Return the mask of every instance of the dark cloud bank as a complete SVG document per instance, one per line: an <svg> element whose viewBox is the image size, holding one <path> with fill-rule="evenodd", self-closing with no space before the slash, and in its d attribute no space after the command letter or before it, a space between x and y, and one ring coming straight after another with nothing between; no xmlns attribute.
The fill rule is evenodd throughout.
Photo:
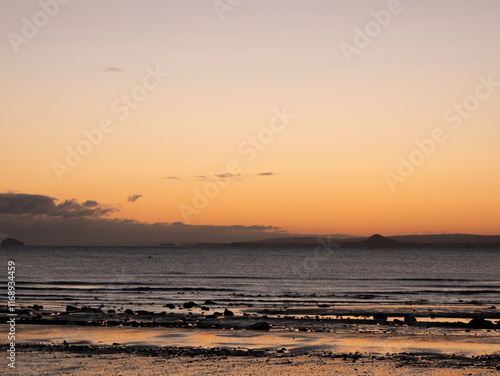
<svg viewBox="0 0 500 376"><path fill-rule="evenodd" d="M277 227L269 226L245 226L235 225L231 226L187 225L180 222L147 224L128 219L112 219L105 216L118 211L116 207L101 204L95 201L90 200L80 203L75 200L67 200L60 202L56 199L49 196L14 193L0 193L0 232L9 234L31 245L154 245L162 243L217 242L243 241L270 238L284 235L284 231Z"/></svg>

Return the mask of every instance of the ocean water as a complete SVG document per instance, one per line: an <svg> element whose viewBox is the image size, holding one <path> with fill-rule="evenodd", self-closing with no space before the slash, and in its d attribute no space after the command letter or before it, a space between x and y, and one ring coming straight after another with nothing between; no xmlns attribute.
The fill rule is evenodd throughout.
<svg viewBox="0 0 500 376"><path fill-rule="evenodd" d="M68 304L110 307L148 306L148 310L160 312L166 303L176 304L192 301L202 304L207 298L221 304L239 307L308 306L323 304L396 304L414 303L429 304L477 303L500 306L500 249L327 249L210 247L28 247L0 249L0 262L4 267L4 281L7 281L7 261L16 262L16 302L18 307L38 304L62 310ZM6 286L1 292L3 302L7 301Z"/></svg>

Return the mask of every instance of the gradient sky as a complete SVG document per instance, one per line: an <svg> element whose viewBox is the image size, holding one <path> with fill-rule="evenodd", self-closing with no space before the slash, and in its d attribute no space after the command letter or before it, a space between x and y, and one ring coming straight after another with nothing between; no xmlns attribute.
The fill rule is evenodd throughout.
<svg viewBox="0 0 500 376"><path fill-rule="evenodd" d="M31 20L41 9L39 1L1 1L0 6L0 84L2 135L0 139L0 192L49 196L58 200L94 201L114 208L105 218L127 218L146 224L185 222L178 205L192 205L193 189L203 190L211 179L196 178L223 171L230 160L239 162L242 176L232 180L199 213L188 218L191 225L234 226L271 225L291 233L396 234L434 232L500 233L500 151L500 84L465 117L457 130L442 115L468 98L486 78L500 83L500 3L496 0L400 1L399 11L348 63L341 46L353 45L358 28L363 30L375 20L373 13L387 9L391 1L302 1L245 0L220 16L211 1L161 0L92 0L68 2L15 53L9 32L22 36L23 19ZM68 146L74 148L84 139L82 131L95 129L104 118L112 119L115 129L60 181L53 170L53 162L65 164ZM387 171L397 174L401 156L407 159L416 148L414 141L429 138L435 128L441 128L448 138L408 176L391 188L386 180ZM110 106L141 83L149 68L159 67L170 75L122 120ZM285 109L296 117L249 162L238 150L239 144L269 126L274 111ZM128 196L143 195L132 201ZM12 233L11 227L0 232Z"/></svg>

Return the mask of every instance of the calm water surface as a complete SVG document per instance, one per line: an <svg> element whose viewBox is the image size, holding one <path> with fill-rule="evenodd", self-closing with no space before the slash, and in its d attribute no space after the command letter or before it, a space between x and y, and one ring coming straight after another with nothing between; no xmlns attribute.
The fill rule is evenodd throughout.
<svg viewBox="0 0 500 376"><path fill-rule="evenodd" d="M304 306L321 304L360 303L392 304L410 302L428 304L475 302L492 305L500 305L500 250L446 249L333 249L327 250L258 248L212 247L24 247L0 250L0 261L5 266L4 280L7 280L7 261L12 260L16 262L17 305L39 304L61 308L68 304L118 306L131 303L151 306L150 310L161 311L164 304L191 301L202 303L208 298L224 305L265 307L276 306ZM6 289L2 289L2 300L6 302Z"/></svg>

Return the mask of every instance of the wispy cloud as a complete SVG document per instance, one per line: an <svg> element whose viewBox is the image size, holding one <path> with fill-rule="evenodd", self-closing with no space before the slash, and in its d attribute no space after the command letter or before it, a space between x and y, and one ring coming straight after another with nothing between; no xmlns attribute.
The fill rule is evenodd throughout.
<svg viewBox="0 0 500 376"><path fill-rule="evenodd" d="M209 175L210 176L201 175L195 176L196 180L213 181L219 181L224 180L224 181L229 179L232 180L237 180L242 179L242 178L241 174L221 173L217 174Z"/></svg>
<svg viewBox="0 0 500 376"><path fill-rule="evenodd" d="M257 176L273 176L277 175L273 172L260 172L262 173L252 174L246 175L244 176L240 174L222 173L206 175L192 175L194 176L184 178L175 176L163 177L163 179L180 180L186 180L211 181L219 181L223 180L225 181L229 179L232 180L243 180L246 178Z"/></svg>
<svg viewBox="0 0 500 376"><path fill-rule="evenodd" d="M108 73L118 73L124 71L124 69L118 67L112 66L106 66L102 68L101 67L101 71Z"/></svg>
<svg viewBox="0 0 500 376"><path fill-rule="evenodd" d="M140 198L144 196L141 194L133 194L135 195L130 195L127 199L128 202L135 202Z"/></svg>

